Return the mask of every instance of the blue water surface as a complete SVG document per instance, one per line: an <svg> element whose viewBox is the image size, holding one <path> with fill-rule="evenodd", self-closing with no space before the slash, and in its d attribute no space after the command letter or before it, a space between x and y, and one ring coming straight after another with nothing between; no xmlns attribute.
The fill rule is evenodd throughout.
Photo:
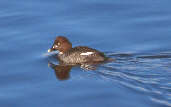
<svg viewBox="0 0 171 107"><path fill-rule="evenodd" d="M135 0L124 1L120 0L50 0L14 0L10 1L6 0L0 0L0 85L0 107L171 107L171 41L171 0L143 0L139 1ZM115 61L99 65L98 69L88 71L79 67L73 67L64 80L58 77L58 73L54 71L51 67L48 67L49 57L47 54L47 49L51 47L53 42L57 35L65 35L73 44L73 46L83 45L98 49L103 52L109 57L115 59Z"/></svg>

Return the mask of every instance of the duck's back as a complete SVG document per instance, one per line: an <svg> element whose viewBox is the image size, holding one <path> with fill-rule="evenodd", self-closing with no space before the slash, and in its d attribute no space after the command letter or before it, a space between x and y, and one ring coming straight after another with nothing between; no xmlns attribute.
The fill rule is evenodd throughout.
<svg viewBox="0 0 171 107"><path fill-rule="evenodd" d="M72 48L68 51L62 54L59 54L58 56L61 61L68 64L78 64L82 63L95 62L100 62L105 60L105 55L97 50L87 47L83 46L77 46L79 47Z"/></svg>

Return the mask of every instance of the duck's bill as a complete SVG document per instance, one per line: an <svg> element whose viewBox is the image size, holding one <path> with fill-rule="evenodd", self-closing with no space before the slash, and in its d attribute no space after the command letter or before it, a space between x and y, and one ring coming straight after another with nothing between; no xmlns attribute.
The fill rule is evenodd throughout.
<svg viewBox="0 0 171 107"><path fill-rule="evenodd" d="M52 49L48 49L48 52L52 52Z"/></svg>

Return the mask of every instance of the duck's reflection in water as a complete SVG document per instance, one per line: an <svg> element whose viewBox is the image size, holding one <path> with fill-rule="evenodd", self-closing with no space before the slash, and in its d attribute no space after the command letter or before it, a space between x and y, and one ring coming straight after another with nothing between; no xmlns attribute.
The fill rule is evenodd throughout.
<svg viewBox="0 0 171 107"><path fill-rule="evenodd" d="M48 62L48 66L52 68L55 72L56 78L59 80L66 80L70 78L70 72L72 68L72 67L76 66L80 66L80 68L81 68L88 71L89 70L95 70L100 63L93 63L89 64L91 63L87 64L75 65L66 65L59 63L59 65L57 65L51 62Z"/></svg>
<svg viewBox="0 0 171 107"><path fill-rule="evenodd" d="M50 66L53 70L54 69L55 74L57 79L60 80L66 80L70 78L70 71L72 68L72 66L68 65L56 65L50 62L48 64L49 68Z"/></svg>

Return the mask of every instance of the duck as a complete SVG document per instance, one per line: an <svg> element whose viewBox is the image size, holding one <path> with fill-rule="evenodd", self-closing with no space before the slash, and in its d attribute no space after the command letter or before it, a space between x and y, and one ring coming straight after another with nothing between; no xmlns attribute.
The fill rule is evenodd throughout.
<svg viewBox="0 0 171 107"><path fill-rule="evenodd" d="M71 65L79 64L94 63L105 62L103 61L107 60L107 58L104 53L92 48L85 46L80 46L72 47L72 43L65 37L63 36L57 36L51 48L47 50L49 51L48 52L56 51L60 51L59 52L57 56L60 62L64 64Z"/></svg>

